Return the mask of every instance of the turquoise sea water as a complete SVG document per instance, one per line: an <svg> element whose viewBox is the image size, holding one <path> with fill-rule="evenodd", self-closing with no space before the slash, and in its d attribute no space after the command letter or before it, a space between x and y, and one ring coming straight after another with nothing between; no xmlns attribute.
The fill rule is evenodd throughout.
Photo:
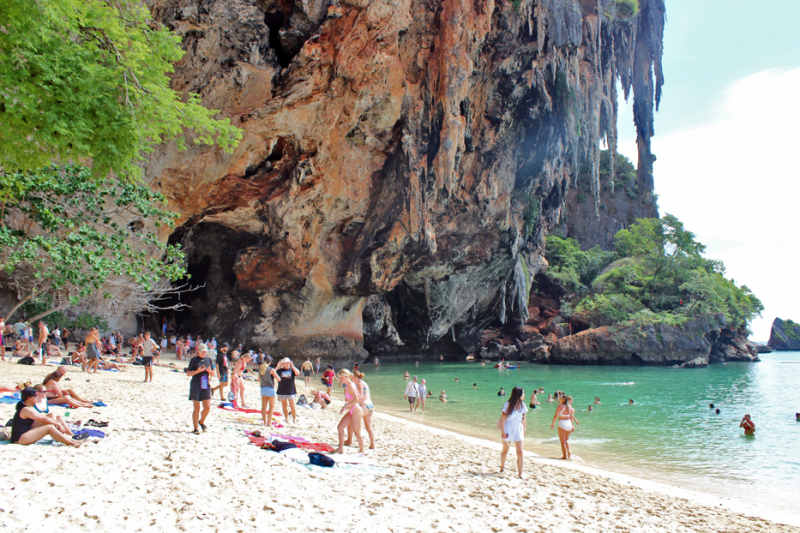
<svg viewBox="0 0 800 533"><path fill-rule="evenodd" d="M547 394L561 389L573 397L579 426L570 439L573 452L590 465L690 489L770 504L795 511L800 510L800 426L794 415L800 411L800 351L765 354L761 363L733 363L712 365L704 369L678 369L659 367L622 367L523 365L518 370L500 370L474 363L385 364L378 368L363 366L377 410L446 429L499 441L495 426L505 399L496 395L502 385L508 394L515 385L525 388L526 404L534 387L544 387L546 393L538 396L543 408L529 412L525 449L549 457L561 457L556 430L549 430L556 403L546 403ZM405 371L427 380L428 390L435 394L428 402L426 412L409 413L403 395L406 383L402 376ZM752 415L757 427L756 436L745 436L738 426L744 412ZM444 404L438 401L440 390L445 390L452 403ZM593 406L594 412L585 412L597 395L603 404ZM708 407L711 402L722 411L718 416Z"/></svg>

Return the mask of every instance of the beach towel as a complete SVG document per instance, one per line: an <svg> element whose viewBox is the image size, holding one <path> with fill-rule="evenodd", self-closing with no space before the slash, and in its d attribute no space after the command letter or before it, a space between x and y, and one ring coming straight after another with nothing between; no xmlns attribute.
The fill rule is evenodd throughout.
<svg viewBox="0 0 800 533"><path fill-rule="evenodd" d="M104 438L106 434L102 431L94 429L88 429L84 428L74 433L77 435L81 433L86 433L91 437Z"/></svg>
<svg viewBox="0 0 800 533"><path fill-rule="evenodd" d="M309 442L307 439L300 437L291 436L274 434L270 434L271 437L287 440L291 442L305 442L305 443Z"/></svg>
<svg viewBox="0 0 800 533"><path fill-rule="evenodd" d="M108 405L101 401L96 401L98 402L93 402L92 406L104 407Z"/></svg>
<svg viewBox="0 0 800 533"><path fill-rule="evenodd" d="M298 447L304 450L308 450L320 452L331 452L336 448L326 443L313 443L308 442L304 443L297 443Z"/></svg>
<svg viewBox="0 0 800 533"><path fill-rule="evenodd" d="M308 456L310 464L319 466L324 467L334 467L336 463L333 459L325 455L317 453L309 453Z"/></svg>
<svg viewBox="0 0 800 533"><path fill-rule="evenodd" d="M2 396L4 397L0 397L0 403L3 404L15 404L19 402L21 398L16 398L12 396Z"/></svg>

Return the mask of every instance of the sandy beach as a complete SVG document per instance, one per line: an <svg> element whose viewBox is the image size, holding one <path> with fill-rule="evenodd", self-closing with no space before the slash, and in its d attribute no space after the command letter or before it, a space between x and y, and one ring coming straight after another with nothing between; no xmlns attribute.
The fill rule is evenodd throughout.
<svg viewBox="0 0 800 533"><path fill-rule="evenodd" d="M505 474L499 474L499 445L383 415L375 417L378 450L367 450L367 457L381 468L354 469L310 467L251 444L242 431L262 429L258 415L243 415L212 407L207 433L191 434L191 404L188 400L189 380L183 373L155 367L153 383L142 383L143 369L135 366L123 373L103 372L90 376L73 367L61 384L92 400L102 400L109 406L70 410L68 420L108 420L108 436L99 443L88 443L78 450L59 445L0 446L4 466L0 478L0 530L23 531L35 528L52 531L266 531L275 526L284 531L495 531L598 531L800 531L798 515L778 513L710 496L686 494L679 489L594 470L589 466L533 456L536 450L526 450L525 483L515 478L513 451ZM341 393L327 410L298 408L298 422L272 432L335 445ZM35 383L55 368L0 362L0 384L9 385L29 380ZM261 407L256 382L248 381L246 395L248 407ZM14 404L0 404L0 416L4 422L13 416ZM297 381L299 392L307 392L300 377Z"/></svg>

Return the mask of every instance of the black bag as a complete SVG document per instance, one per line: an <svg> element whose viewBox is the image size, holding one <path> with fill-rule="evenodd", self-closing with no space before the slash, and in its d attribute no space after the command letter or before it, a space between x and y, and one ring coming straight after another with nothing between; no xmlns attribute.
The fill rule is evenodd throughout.
<svg viewBox="0 0 800 533"><path fill-rule="evenodd" d="M332 467L335 465L335 461L329 456L314 452L308 453L310 463L314 465L325 467Z"/></svg>
<svg viewBox="0 0 800 533"><path fill-rule="evenodd" d="M321 378L321 383L327 387L328 384L326 380L324 379L326 378Z"/></svg>
<svg viewBox="0 0 800 533"><path fill-rule="evenodd" d="M35 364L35 360L31 357L27 356L22 358L18 361L18 364L30 365L34 365Z"/></svg>
<svg viewBox="0 0 800 533"><path fill-rule="evenodd" d="M292 448L297 448L297 444L287 441L275 440L261 446L261 449L264 449L272 451L277 452Z"/></svg>

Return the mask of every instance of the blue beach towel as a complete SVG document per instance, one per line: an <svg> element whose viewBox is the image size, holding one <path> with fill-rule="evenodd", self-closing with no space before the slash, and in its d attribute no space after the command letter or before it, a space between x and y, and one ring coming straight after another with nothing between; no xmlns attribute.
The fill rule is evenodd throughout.
<svg viewBox="0 0 800 533"><path fill-rule="evenodd" d="M15 404L19 402L20 400L19 398L15 398L12 396L2 396L4 397L0 397L0 404Z"/></svg>

